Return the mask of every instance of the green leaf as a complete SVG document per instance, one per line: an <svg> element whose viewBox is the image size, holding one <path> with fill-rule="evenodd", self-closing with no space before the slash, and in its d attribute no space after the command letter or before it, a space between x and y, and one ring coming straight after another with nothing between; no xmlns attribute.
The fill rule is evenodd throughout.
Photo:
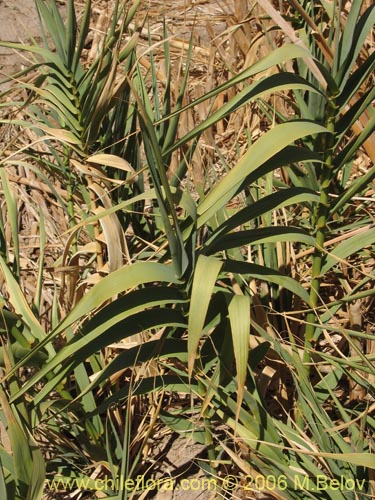
<svg viewBox="0 0 375 500"><path fill-rule="evenodd" d="M74 57L76 49L77 25L77 21L75 12L74 1L70 0L67 3L66 25L65 32L65 51L67 58L67 66L71 69Z"/></svg>
<svg viewBox="0 0 375 500"><path fill-rule="evenodd" d="M169 244L172 260L177 276L181 277L184 273L188 265L188 257L184 245L182 234L179 225L179 220L173 202L170 185L167 177L160 147L156 135L154 125L151 119L152 114L147 109L150 105L144 82L141 81L142 100L136 91L133 85L133 92L138 104L142 132L145 151L151 176L155 191L158 205Z"/></svg>
<svg viewBox="0 0 375 500"><path fill-rule="evenodd" d="M363 94L348 110L339 120L336 125L336 131L338 135L342 137L349 132L349 129L369 107L371 103L375 98L375 88L373 87ZM375 57L375 51L374 54Z"/></svg>
<svg viewBox="0 0 375 500"><path fill-rule="evenodd" d="M222 267L222 262L214 258L201 255L198 259L194 274L191 296L188 325L188 366L189 376L191 376L193 371L197 348L203 331L205 320L217 277Z"/></svg>
<svg viewBox="0 0 375 500"><path fill-rule="evenodd" d="M192 103L187 105L168 116L168 119L172 118L175 114L179 114L207 100L214 98L220 93L252 77L257 74L262 72L270 68L295 58L300 58L311 57L307 50L294 44L286 44L270 52L256 63L238 74L221 85L206 93ZM164 152L164 154L168 154L177 147L175 143L173 146Z"/></svg>
<svg viewBox="0 0 375 500"><path fill-rule="evenodd" d="M213 243L209 245L204 249L204 253L215 253L219 251L227 250L233 248L238 248L242 246L249 245L263 244L268 242L272 243L294 241L310 245L314 245L314 238L309 235L304 230L297 227L290 227L272 226L256 229L237 231L216 238Z"/></svg>
<svg viewBox="0 0 375 500"><path fill-rule="evenodd" d="M337 387L340 380L344 372L340 367L332 367L332 369L320 382L315 385L315 391L318 403L319 402L322 406L330 395L332 390L333 390Z"/></svg>
<svg viewBox="0 0 375 500"><path fill-rule="evenodd" d="M42 341L17 365L10 371L9 375L15 371L19 366L24 364L34 355L36 350L41 350L44 346L48 351L53 350L51 340L77 321L83 321L89 313L100 307L104 303L108 300L113 298L118 294L142 284L148 283L153 281L158 282L179 283L171 266L150 262L139 262L130 266L124 267L113 272L104 278L91 289L72 310L46 338L45 334ZM18 313L25 318L25 310L36 321L28 307L23 295L17 287L20 300L20 304L24 307L19 309ZM0 256L0 266L2 262L2 258ZM34 325L30 319L29 322Z"/></svg>
<svg viewBox="0 0 375 500"><path fill-rule="evenodd" d="M373 29L375 22L375 4L369 7L359 19L358 23L356 25L357 18L359 14L359 10L361 6L361 2L355 2L355 5L351 7L349 16L346 24L341 43L340 60L338 67L338 73L336 79L340 84L341 90L345 87L348 77L353 69L359 54L367 38Z"/></svg>
<svg viewBox="0 0 375 500"><path fill-rule="evenodd" d="M375 128L375 112L368 106L368 111L370 115L370 118L366 124L362 131L359 135L354 137L339 153L334 160L334 169L340 169L347 163L353 159L359 150L362 145L370 135L374 132Z"/></svg>
<svg viewBox="0 0 375 500"><path fill-rule="evenodd" d="M308 292L293 278L284 275L278 271L267 267L252 263L227 259L223 261L224 266L224 270L231 273L243 275L247 275L265 282L274 283L290 291L294 294L302 298L302 300L306 302L306 304L310 304L310 298Z"/></svg>
<svg viewBox="0 0 375 500"><path fill-rule="evenodd" d="M238 227L269 212L289 205L302 203L303 202L319 202L319 195L310 189L298 187L280 190L253 203L241 210L237 211L234 215L224 222L215 230L207 241L205 245L208 246L220 236L228 233Z"/></svg>
<svg viewBox="0 0 375 500"><path fill-rule="evenodd" d="M234 295L230 303L228 308L233 344L234 353L236 365L238 390L236 416L236 420L238 420L244 394L244 389L247 373L247 365L249 349L250 323L250 297L243 295Z"/></svg>
<svg viewBox="0 0 375 500"><path fill-rule="evenodd" d="M177 310L166 308L161 308L145 310L145 304L140 304L134 308L130 308L128 312L128 317L106 329L101 328L101 325L96 329L89 331L83 336L77 336L57 353L55 357L46 364L14 395L13 400L18 399L36 383L53 370L59 367L52 378L47 382L43 388L34 399L32 405L38 405L54 389L61 380L74 370L74 368L94 354L111 344L129 337L137 333L144 332L156 328L168 326L177 327L186 327L186 323L181 315Z"/></svg>
<svg viewBox="0 0 375 500"><path fill-rule="evenodd" d="M160 413L160 417L161 421L169 427L176 432L181 434L192 440L197 443L206 444L205 428L199 429L198 426L190 419L186 418L186 410L178 412L169 412L161 410Z"/></svg>
<svg viewBox="0 0 375 500"><path fill-rule="evenodd" d="M27 436L24 428L22 428L20 423L14 412L15 408L11 407L4 391L0 388L0 398L1 406L5 416L11 446L13 455L16 480L20 490L25 496L32 478L32 473L33 465L32 456Z"/></svg>
<svg viewBox="0 0 375 500"><path fill-rule="evenodd" d="M88 292L65 319L61 323L58 328L54 331L54 336L62 332L66 327L71 325L77 321L85 319L88 314L100 306L108 300L114 297L118 294L143 284L154 282L164 282L177 284L181 282L177 279L172 267L170 266L152 262L137 262L137 263L124 267L113 272L109 275L105 277Z"/></svg>
<svg viewBox="0 0 375 500"><path fill-rule="evenodd" d="M17 50L22 51L34 53L41 56L44 60L47 66L53 70L54 65L62 75L63 74L69 80L69 71L64 65L60 58L56 54L51 51L37 46L27 45L17 43L0 41L0 46ZM38 64L39 67L43 64Z"/></svg>
<svg viewBox="0 0 375 500"><path fill-rule="evenodd" d="M210 191L206 197L198 207L198 228L205 223L236 194L238 189L245 178L287 146L291 144L296 140L308 135L327 132L325 128L315 123L301 120L301 121L288 122L278 125L262 136L253 144L232 170ZM290 163L294 161L292 156Z"/></svg>
<svg viewBox="0 0 375 500"><path fill-rule="evenodd" d="M198 136L205 130L236 111L239 108L247 103L260 98L268 94L288 90L299 89L299 90L319 92L319 90L301 77L292 73L285 72L276 74L255 82L250 85L246 85L244 89L236 94L232 99L221 107L204 121L190 131L165 152L165 154L169 154L173 150L184 145L194 138ZM197 100L193 102L197 105Z"/></svg>
<svg viewBox="0 0 375 500"><path fill-rule="evenodd" d="M11 236L13 245L14 261L12 268L14 276L19 277L20 269L20 253L19 240L18 229L19 223L18 219L19 217L17 207L17 203L15 195L10 187L5 169L0 167L0 174L1 184L4 195L6 208L9 222L11 230Z"/></svg>
<svg viewBox="0 0 375 500"><path fill-rule="evenodd" d="M6 481L5 472L6 468L3 464L3 460L4 452L0 447L0 498L4 499L5 500L10 500L8 496L6 485Z"/></svg>
<svg viewBox="0 0 375 500"><path fill-rule="evenodd" d="M193 380L189 382L187 377L179 375L163 375L161 376L154 376L140 379L132 390L132 395L143 395L156 392L155 391L187 394L197 394L197 387ZM105 401L99 405L93 413L88 415L91 419L92 415L101 414L129 397L129 384L125 384L125 385L105 399Z"/></svg>
<svg viewBox="0 0 375 500"><path fill-rule="evenodd" d="M375 177L375 166L372 166L365 174L360 176L352 181L346 190L341 194L339 196L333 205L330 211L330 219L347 203L353 198L356 194L361 193L363 188L369 185L369 184Z"/></svg>
<svg viewBox="0 0 375 500"><path fill-rule="evenodd" d="M29 439L29 443L32 455L32 466L31 479L29 488L26 500L40 500L43 498L43 494L45 478L45 462L42 451L37 445L33 438L30 435Z"/></svg>
<svg viewBox="0 0 375 500"><path fill-rule="evenodd" d="M187 346L184 340L170 338L156 340L150 340L133 347L126 348L104 367L95 377L93 381L84 388L77 398L80 398L99 385L109 380L112 375L122 370L135 367L138 364L149 362L154 359L175 358L185 362L187 361ZM142 392L135 392L133 393L141 394ZM156 384L153 389L157 389ZM159 378L163 381L163 377Z"/></svg>
<svg viewBox="0 0 375 500"><path fill-rule="evenodd" d="M47 28L48 33L51 37L55 46L57 54L67 67L67 56L65 46L65 36L66 30L62 18L55 2L49 2L47 3L40 0L36 0L36 5L39 17L41 31L45 31L43 29L42 20ZM44 37L45 44L47 44L46 37ZM69 0L70 3L73 0Z"/></svg>
<svg viewBox="0 0 375 500"><path fill-rule="evenodd" d="M366 80L368 78L372 75L375 67L375 53L371 53L366 60L361 63L361 64L348 79L346 84L341 93L336 99L336 103L342 110L349 101L358 91Z"/></svg>
<svg viewBox="0 0 375 500"><path fill-rule="evenodd" d="M336 247L333 251L328 253L326 260L323 266L321 271L322 275L326 274L332 267L341 262L351 255L355 254L356 252L360 251L367 246L373 245L375 242L375 228L373 228L363 233L363 232L353 236L345 240Z"/></svg>
<svg viewBox="0 0 375 500"><path fill-rule="evenodd" d="M22 360L27 356L27 366L41 366L45 363L48 358L47 354L41 350L31 352L31 347L27 348L24 347L17 342L15 342L9 345L8 349L10 349L15 362L18 362ZM5 367L4 354L4 348L2 345L0 348L0 366Z"/></svg>
<svg viewBox="0 0 375 500"><path fill-rule="evenodd" d="M357 26L357 21L360 14L361 6L361 2L354 2L354 5L352 5L343 31L340 43L335 52L333 56L338 59L337 68L340 69L348 57L350 53L353 49L353 39L355 30Z"/></svg>
<svg viewBox="0 0 375 500"><path fill-rule="evenodd" d="M30 308L26 300L25 296L2 256L0 254L0 267L4 276L5 281L7 285L7 289L9 296L9 301L15 312L21 319L35 339L41 341L45 339L46 335L44 330ZM55 351L52 346L48 346L49 355L53 355Z"/></svg>

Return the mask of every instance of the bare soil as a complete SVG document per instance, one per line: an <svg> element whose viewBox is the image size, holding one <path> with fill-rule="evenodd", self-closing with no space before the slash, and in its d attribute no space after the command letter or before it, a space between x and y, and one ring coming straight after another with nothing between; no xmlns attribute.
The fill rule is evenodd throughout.
<svg viewBox="0 0 375 500"><path fill-rule="evenodd" d="M39 27L33 0L24 0L21 2L13 0L0 0L0 24L1 22L0 37L1 41L21 43L22 42L27 43L30 38L34 38L39 36ZM12 49L0 47L0 80L12 75L21 70L23 65L28 64L26 60ZM4 90L10 86L13 82L9 82L0 85L0 90Z"/></svg>

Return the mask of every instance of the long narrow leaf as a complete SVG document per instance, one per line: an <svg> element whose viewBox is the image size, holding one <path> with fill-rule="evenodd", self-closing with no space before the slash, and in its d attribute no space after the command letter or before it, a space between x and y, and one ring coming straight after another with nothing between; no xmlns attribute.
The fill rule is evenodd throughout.
<svg viewBox="0 0 375 500"><path fill-rule="evenodd" d="M87 293L70 313L48 336L44 336L43 340L37 344L38 351L44 347L50 352L50 356L56 360L58 356L54 356L55 352L52 347L51 340L63 332L64 330L78 321L83 321L89 313L95 310L108 300L113 298L118 294L142 284L153 282L158 282L179 283L171 266L149 262L141 262L117 270L104 278ZM29 324L34 325L36 320L27 306L26 302L21 300L20 305L24 306L19 310L26 312L22 315L28 314ZM20 365L26 363L29 358L33 358L34 350L21 361ZM8 376L20 366L16 365L9 373ZM0 256L0 265L3 259Z"/></svg>
<svg viewBox="0 0 375 500"><path fill-rule="evenodd" d="M338 169L342 168L345 164L352 160L358 152L362 145L373 133L375 129L375 112L370 109L370 107L367 109L369 110L370 118L361 132L358 136L353 138L337 156L334 161L335 168Z"/></svg>
<svg viewBox="0 0 375 500"><path fill-rule="evenodd" d="M277 126L264 135L251 146L247 152L236 165L212 190L198 207L198 228L203 224L232 198L245 178L283 149L297 140L307 135L311 135L328 131L325 128L315 123L302 120L298 121L285 123Z"/></svg>
<svg viewBox="0 0 375 500"><path fill-rule="evenodd" d="M222 266L222 262L214 258L201 255L198 260L195 271L191 295L191 300L189 313L188 330L188 366L189 376L191 376L193 371L197 347L203 331L206 316L216 280Z"/></svg>
<svg viewBox="0 0 375 500"><path fill-rule="evenodd" d="M273 283L290 291L301 298L306 304L310 304L310 298L308 292L296 280L289 276L286 276L276 270L263 266L257 264L227 259L223 261L225 271L236 274L248 276L269 283Z"/></svg>
<svg viewBox="0 0 375 500"><path fill-rule="evenodd" d="M375 244L375 228L373 228L364 233L360 233L344 241L337 246L333 251L329 253L326 259L325 263L322 268L322 274L326 274L333 266L341 262L349 256L354 254L367 246Z"/></svg>
<svg viewBox="0 0 375 500"><path fill-rule="evenodd" d="M9 296L9 301L13 307L15 312L22 320L34 338L41 342L46 338L46 334L43 328L33 313L19 285L10 271L5 261L1 255L0 257L0 266L6 282ZM52 346L48 346L47 349L50 355L54 355L55 352Z"/></svg>
<svg viewBox="0 0 375 500"><path fill-rule="evenodd" d="M44 487L46 469L45 462L42 451L38 446L34 439L29 435L29 445L31 450L32 456L32 464L31 479L29 488L26 500L42 500Z"/></svg>
<svg viewBox="0 0 375 500"><path fill-rule="evenodd" d="M314 238L309 235L304 230L297 227L290 227L272 226L256 229L238 231L221 236L215 239L213 243L207 246L204 250L204 254L211 254L216 252L233 248L238 248L247 245L254 245L269 242L273 243L283 241L296 241L310 245L314 245Z"/></svg>
<svg viewBox="0 0 375 500"><path fill-rule="evenodd" d="M52 379L48 380L43 388L34 399L32 404L36 406L40 404L55 388L59 383L63 379L74 370L74 368L95 353L106 347L112 343L117 342L138 333L147 331L151 329L169 326L186 328L186 323L181 315L178 311L168 308L154 308L133 314L117 324L101 333L91 332L82 337L75 337L73 341L60 350L55 357L38 372L13 396L12 400L16 400L29 390L33 385L39 381L60 364L62 365ZM141 305L138 309L144 309Z"/></svg>
<svg viewBox="0 0 375 500"><path fill-rule="evenodd" d="M182 112L205 101L215 97L220 93L248 79L257 74L277 65L292 59L297 58L312 57L306 49L293 44L287 44L272 51L259 61L234 77L197 99L192 103L187 105L171 114L168 118L170 119L176 113L180 114ZM169 150L164 152L167 154L172 150Z"/></svg>
<svg viewBox="0 0 375 500"><path fill-rule="evenodd" d="M73 74L76 74L77 70L79 66L80 58L82 54L82 51L86 42L86 38L88 34L90 21L91 11L91 0L85 0L85 9L82 17L78 40L76 49L74 52L72 63L71 65Z"/></svg>
<svg viewBox="0 0 375 500"><path fill-rule="evenodd" d="M2 409L5 415L11 445L13 454L16 477L20 490L25 496L32 478L32 457L27 436L15 414L13 413L14 409L9 403L5 392L0 387L0 400Z"/></svg>
<svg viewBox="0 0 375 500"><path fill-rule="evenodd" d="M241 295L235 295L230 302L228 309L232 335L234 353L236 365L238 392L236 414L236 420L238 420L244 394L244 389L247 373L247 365L249 349L250 323L250 296Z"/></svg>
<svg viewBox="0 0 375 500"><path fill-rule="evenodd" d="M178 141L173 144L173 150L185 144L199 135L205 130L234 112L245 104L262 97L270 93L274 93L287 90L297 89L307 91L319 92L316 88L300 77L294 74L285 72L270 76L260 81L247 86L228 102L222 106L214 113L196 127L190 131ZM167 149L166 154L171 152Z"/></svg>
<svg viewBox="0 0 375 500"><path fill-rule="evenodd" d="M340 58L340 62L337 80L340 84L341 91L345 87L347 79L351 72L366 39L373 29L375 22L375 3L368 8L360 18L353 32L352 24L354 20L351 15L350 22L347 22L346 29L345 31L349 31L348 35L344 34L344 37L350 46L349 52L345 50ZM351 12L356 12L356 9L351 9ZM358 8L360 2L356 2Z"/></svg>
<svg viewBox="0 0 375 500"><path fill-rule="evenodd" d="M300 187L284 189L263 198L239 211L219 226L213 233L207 241L205 246L209 246L213 242L219 237L232 231L238 227L267 213L289 205L297 204L303 202L315 202L319 201L319 195L312 190Z"/></svg>

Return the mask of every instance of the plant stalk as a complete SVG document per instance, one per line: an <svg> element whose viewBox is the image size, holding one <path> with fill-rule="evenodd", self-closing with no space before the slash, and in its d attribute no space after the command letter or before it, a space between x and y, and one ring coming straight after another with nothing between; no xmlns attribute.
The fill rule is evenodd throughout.
<svg viewBox="0 0 375 500"><path fill-rule="evenodd" d="M331 185L335 175L333 171L334 163L333 149L335 141L335 130L336 106L335 101L332 97L328 104L326 126L328 132L323 139L323 149L325 160L320 179L321 188L320 193L320 199L316 209L315 219L316 223L316 229L315 248L312 261L312 279L310 293L310 302L311 310L307 315L307 322L304 341L304 361L308 374L310 374L311 351L316 340L316 309L318 305L320 291L322 279L322 269L324 261L324 245L326 240L327 224L330 208L330 198L329 194Z"/></svg>

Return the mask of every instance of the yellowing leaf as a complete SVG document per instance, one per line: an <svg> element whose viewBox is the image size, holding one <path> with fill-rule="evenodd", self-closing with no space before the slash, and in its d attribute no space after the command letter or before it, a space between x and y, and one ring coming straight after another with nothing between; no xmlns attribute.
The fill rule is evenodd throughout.
<svg viewBox="0 0 375 500"><path fill-rule="evenodd" d="M137 175L134 169L129 162L122 158L115 155L109 154L101 153L90 156L86 161L89 162L107 166L116 168L120 170L131 172L133 175Z"/></svg>
<svg viewBox="0 0 375 500"><path fill-rule="evenodd" d="M48 127L38 124L38 127L51 136L62 142L64 142L70 144L80 144L80 140L72 133L71 132L64 129L58 129Z"/></svg>

